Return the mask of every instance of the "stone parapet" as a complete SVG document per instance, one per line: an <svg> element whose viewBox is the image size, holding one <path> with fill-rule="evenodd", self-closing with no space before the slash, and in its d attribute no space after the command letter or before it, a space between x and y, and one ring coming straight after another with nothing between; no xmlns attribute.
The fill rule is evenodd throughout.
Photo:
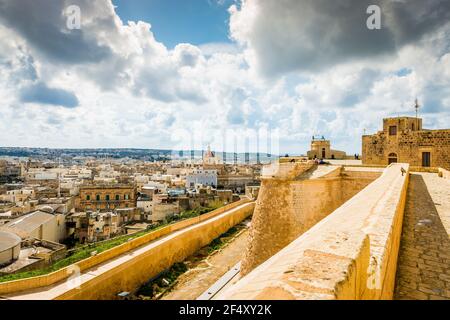
<svg viewBox="0 0 450 320"><path fill-rule="evenodd" d="M329 215L269 259L257 267L219 295L218 299L388 299L392 299L394 286L403 215L409 178L409 165L402 163L388 165L381 176Z"/></svg>
<svg viewBox="0 0 450 320"><path fill-rule="evenodd" d="M263 167L261 177L263 179L293 179L298 176L316 166L318 166L312 161L303 161L301 162L275 162L269 165Z"/></svg>
<svg viewBox="0 0 450 320"><path fill-rule="evenodd" d="M445 179L450 179L450 171L442 168L438 168L438 173L439 177L441 177Z"/></svg>

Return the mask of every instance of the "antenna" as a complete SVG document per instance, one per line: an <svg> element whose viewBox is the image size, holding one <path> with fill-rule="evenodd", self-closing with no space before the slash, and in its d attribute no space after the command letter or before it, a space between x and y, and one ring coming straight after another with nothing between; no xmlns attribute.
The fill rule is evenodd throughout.
<svg viewBox="0 0 450 320"><path fill-rule="evenodd" d="M415 102L414 109L415 107L416 118L416 122L417 130L419 130L418 117L418 110L420 107L417 97L416 96Z"/></svg>
<svg viewBox="0 0 450 320"><path fill-rule="evenodd" d="M418 110L420 107L419 102L418 104L418 100L416 97L415 101L415 105L414 106L416 114L416 120L418 117Z"/></svg>

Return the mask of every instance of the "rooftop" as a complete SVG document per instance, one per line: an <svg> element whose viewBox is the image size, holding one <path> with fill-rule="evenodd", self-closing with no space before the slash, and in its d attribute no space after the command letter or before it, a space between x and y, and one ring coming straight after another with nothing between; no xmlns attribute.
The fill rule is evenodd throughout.
<svg viewBox="0 0 450 320"><path fill-rule="evenodd" d="M11 221L6 224L0 228L2 230L11 232L21 236L23 238L28 237L28 234L43 224L49 221L54 218L54 215L41 211L36 211L29 214L22 216Z"/></svg>
<svg viewBox="0 0 450 320"><path fill-rule="evenodd" d="M10 232L0 231L0 252L10 249L10 248L15 246L21 242L21 238L16 235L15 234Z"/></svg>

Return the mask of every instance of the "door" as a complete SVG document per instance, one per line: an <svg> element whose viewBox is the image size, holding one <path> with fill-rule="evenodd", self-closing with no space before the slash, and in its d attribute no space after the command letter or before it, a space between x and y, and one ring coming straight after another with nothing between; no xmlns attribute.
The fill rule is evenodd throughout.
<svg viewBox="0 0 450 320"><path fill-rule="evenodd" d="M322 159L325 159L325 148L322 148Z"/></svg>
<svg viewBox="0 0 450 320"><path fill-rule="evenodd" d="M397 154L393 153L390 153L388 156L388 165L392 163L397 163Z"/></svg>
<svg viewBox="0 0 450 320"><path fill-rule="evenodd" d="M431 161L431 156L430 152L422 152L422 166L425 167L430 167Z"/></svg>

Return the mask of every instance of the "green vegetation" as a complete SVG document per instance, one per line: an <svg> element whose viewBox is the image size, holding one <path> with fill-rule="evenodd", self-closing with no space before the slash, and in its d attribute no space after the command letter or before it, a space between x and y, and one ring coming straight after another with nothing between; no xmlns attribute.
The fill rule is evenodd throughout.
<svg viewBox="0 0 450 320"><path fill-rule="evenodd" d="M75 248L69 252L69 255L64 258L57 261L50 266L46 268L7 275L0 276L0 283L3 282L27 278L47 274L53 272L90 257L95 252L100 253L134 239L178 221L198 216L216 209L222 205L215 204L209 207L201 207L183 212L170 218L165 222L153 226L143 231L128 235L119 236L112 239Z"/></svg>
<svg viewBox="0 0 450 320"><path fill-rule="evenodd" d="M238 232L239 230L235 227L233 227L221 235L217 238L214 239L207 247L208 254L210 254L215 251L220 249L227 241L223 241L226 240L223 238L228 238L232 236Z"/></svg>
<svg viewBox="0 0 450 320"><path fill-rule="evenodd" d="M186 219L196 217L214 210L217 209L223 205L219 203L215 203L207 207L200 206L200 207L193 209L184 211L178 215L175 215L167 219L168 222L172 222Z"/></svg>
<svg viewBox="0 0 450 320"><path fill-rule="evenodd" d="M139 288L136 294L138 296L147 297L151 299L158 295L160 293L166 290L172 286L181 274L185 273L188 269L185 263L181 262L182 263L176 263L169 269L159 274L156 278L151 280Z"/></svg>

